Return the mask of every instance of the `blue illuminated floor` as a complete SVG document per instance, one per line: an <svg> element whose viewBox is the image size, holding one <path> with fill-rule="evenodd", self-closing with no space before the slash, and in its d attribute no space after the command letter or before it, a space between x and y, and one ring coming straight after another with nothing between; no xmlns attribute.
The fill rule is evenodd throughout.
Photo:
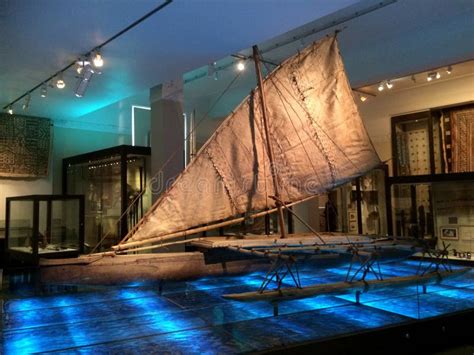
<svg viewBox="0 0 474 355"><path fill-rule="evenodd" d="M273 317L273 305L265 302L243 303L222 299L222 294L256 290L263 280L264 272L244 276L203 278L195 281L165 284L162 296L158 294L157 287L145 286L114 288L74 289L44 296L29 296L23 291L3 292L1 353L12 354L43 352L78 353L149 353L153 352L186 353L235 353L256 351L367 330L474 308L474 269L461 278L447 281L435 286L429 286L427 294L423 294L416 286L372 292L362 295L361 304L356 305L354 295L324 296L284 302L279 305L279 317ZM339 268L320 269L304 268L300 271L303 285L343 281L347 268L343 266ZM385 277L413 275L418 267L417 261L406 261L382 266Z"/></svg>

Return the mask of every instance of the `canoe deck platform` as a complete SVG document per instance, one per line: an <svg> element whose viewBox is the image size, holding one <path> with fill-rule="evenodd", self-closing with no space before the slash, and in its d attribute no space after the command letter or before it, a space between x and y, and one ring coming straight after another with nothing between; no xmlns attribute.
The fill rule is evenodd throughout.
<svg viewBox="0 0 474 355"><path fill-rule="evenodd" d="M281 238L277 235L256 235L234 236L217 236L201 238L190 242L190 245L200 248L208 249L234 247L244 248L269 247L300 246L324 245L322 239L329 245L345 244L349 243L360 244L366 244L373 243L375 239L367 236L349 235L344 235L332 233L320 233L319 237L309 233L300 233L298 234L290 234L285 238Z"/></svg>

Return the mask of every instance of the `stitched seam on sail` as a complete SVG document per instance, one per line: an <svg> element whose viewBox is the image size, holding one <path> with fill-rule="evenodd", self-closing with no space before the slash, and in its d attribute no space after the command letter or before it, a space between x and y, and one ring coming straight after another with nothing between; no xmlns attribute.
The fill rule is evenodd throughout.
<svg viewBox="0 0 474 355"><path fill-rule="evenodd" d="M290 113L288 110L287 105L291 107L292 111L293 111L300 121L302 123L301 119L297 113L296 112L296 111L288 101L283 99L283 96L281 92L272 77L271 81L281 101L289 121L290 121L300 142L299 144L302 148L306 154L307 158L311 165L315 174L318 179L319 182L322 186L322 182L320 177L312 161L310 156L305 147L301 137L300 137L299 133L296 128L293 121L291 120ZM290 150L295 148L298 146L292 146ZM310 140L310 138L307 139Z"/></svg>
<svg viewBox="0 0 474 355"><path fill-rule="evenodd" d="M217 174L220 178L222 181L224 188L231 203L234 207L235 210L238 214L239 210L231 194L231 192L226 181L225 175L221 172L216 163L208 148L206 151L207 155L208 155L212 165L214 168Z"/></svg>
<svg viewBox="0 0 474 355"><path fill-rule="evenodd" d="M305 101L306 97L299 86L295 73L297 70L296 65L292 65L295 69L291 71L289 79L295 92L299 98L306 114L307 118L310 123L310 126L314 128L313 123L313 118L307 106ZM336 176L335 167L331 158L328 152L324 147L322 140L319 136L319 133L313 128L313 136L315 139L314 141L318 149L322 154L326 161L331 175L332 185L334 185L336 181Z"/></svg>

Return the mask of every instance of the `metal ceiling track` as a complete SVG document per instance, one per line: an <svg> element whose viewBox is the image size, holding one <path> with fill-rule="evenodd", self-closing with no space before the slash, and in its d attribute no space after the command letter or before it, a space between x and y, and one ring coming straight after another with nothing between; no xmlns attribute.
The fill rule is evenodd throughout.
<svg viewBox="0 0 474 355"><path fill-rule="evenodd" d="M152 10L117 33L102 43L96 46L89 51L78 57L80 58L88 57L92 53L100 49L111 42L138 25L150 17L163 9L170 4L174 0L165 0L163 3L156 7ZM3 107L4 110L13 105L37 89L41 86L47 83L58 75L64 72L75 65L77 60L75 60L60 70L56 72L46 79L14 100Z"/></svg>

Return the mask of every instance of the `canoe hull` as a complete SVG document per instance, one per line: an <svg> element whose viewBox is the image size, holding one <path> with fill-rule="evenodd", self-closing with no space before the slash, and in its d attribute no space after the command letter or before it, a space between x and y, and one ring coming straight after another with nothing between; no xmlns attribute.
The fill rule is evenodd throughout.
<svg viewBox="0 0 474 355"><path fill-rule="evenodd" d="M238 260L214 263L206 263L204 254L199 252L184 252L182 253L173 253L130 255L106 256L98 259L83 257L73 262L62 264L58 261L42 260L40 271L42 282L49 284L73 284L106 285L126 284L131 282L169 280L179 280L192 279L207 276L245 273L268 269L268 260Z"/></svg>

